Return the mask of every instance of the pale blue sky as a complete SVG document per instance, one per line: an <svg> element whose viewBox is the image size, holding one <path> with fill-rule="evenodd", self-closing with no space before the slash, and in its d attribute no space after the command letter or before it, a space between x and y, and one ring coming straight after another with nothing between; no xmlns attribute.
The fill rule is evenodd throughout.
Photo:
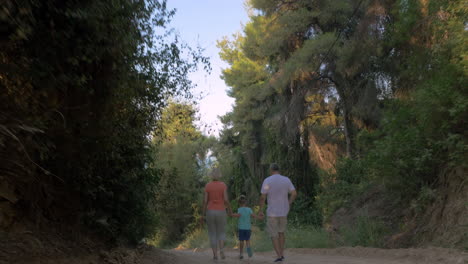
<svg viewBox="0 0 468 264"><path fill-rule="evenodd" d="M243 25L248 21L248 16L244 7L244 0L169 0L167 5L171 8L176 8L177 12L171 23L171 27L175 28L183 41L193 46L199 45L205 49L205 56L209 56L213 72L209 75L202 71L198 71L190 76L191 80L198 85L195 91L196 96L203 93L204 97L200 102L199 106L201 121L200 126L203 130L205 123L208 127L213 129L216 136L221 126L218 117L231 110L234 99L227 96L226 91L228 88L220 77L222 68L226 68L227 64L220 60L218 54L219 50L216 46L216 41L221 39L224 36L229 36L241 30ZM208 134L209 129L203 131Z"/></svg>

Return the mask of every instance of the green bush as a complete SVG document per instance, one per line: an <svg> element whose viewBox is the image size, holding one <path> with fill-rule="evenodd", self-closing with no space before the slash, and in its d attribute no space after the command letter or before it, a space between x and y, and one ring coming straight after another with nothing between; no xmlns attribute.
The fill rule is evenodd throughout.
<svg viewBox="0 0 468 264"><path fill-rule="evenodd" d="M387 235L389 231L384 223L378 220L372 219L369 216L365 215L363 216L359 216L357 220L355 225L350 227L339 230L343 237L342 246L353 246L376 247L383 247L383 238Z"/></svg>
<svg viewBox="0 0 468 264"><path fill-rule="evenodd" d="M322 224L322 215L320 211L315 202L315 197L308 197L301 192L298 192L297 198L293 204L288 216L288 223L294 226L307 226L320 227Z"/></svg>
<svg viewBox="0 0 468 264"><path fill-rule="evenodd" d="M155 201L156 187L162 173L147 166L154 161L151 151L151 136L158 124L161 111L171 96L189 97L192 85L188 73L194 70L201 58L198 52L185 47L167 27L175 11L167 8L167 0L106 1L102 0L84 1L26 0L19 2L8 0L1 3L0 19L6 28L1 51L3 69L0 80L0 121L2 125L0 135L1 157L14 157L14 160L1 158L2 171L11 171L2 167L4 163L25 164L15 173L8 173L7 180L16 186L31 220L39 222L60 221L64 225L71 223L85 223L116 239L136 242L145 236L151 236L156 231ZM14 140L14 144L4 144Z"/></svg>
<svg viewBox="0 0 468 264"><path fill-rule="evenodd" d="M417 197L411 201L410 207L413 211L417 213L421 213L434 201L436 197L436 193L435 190L427 186L423 186L425 187L422 187Z"/></svg>
<svg viewBox="0 0 468 264"><path fill-rule="evenodd" d="M408 197L413 197L418 191L421 186L433 182L436 176L434 172L440 166L440 162L435 155L437 150L432 147L428 139L425 137L414 113L414 109L406 104L393 102L389 106L380 131L376 132L377 139L365 158L369 169L370 177L376 180L380 180L392 191L399 196Z"/></svg>
<svg viewBox="0 0 468 264"><path fill-rule="evenodd" d="M369 188L371 184L368 177L366 167L361 160L342 159L337 162L335 173L322 171L321 176L320 190L317 199L317 203L323 215L324 220L326 223L337 209L348 205L357 197L363 193Z"/></svg>

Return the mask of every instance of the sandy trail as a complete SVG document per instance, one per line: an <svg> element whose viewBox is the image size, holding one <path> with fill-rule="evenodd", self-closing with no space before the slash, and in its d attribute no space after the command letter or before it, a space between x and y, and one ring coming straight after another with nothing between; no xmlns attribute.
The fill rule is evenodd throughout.
<svg viewBox="0 0 468 264"><path fill-rule="evenodd" d="M399 249L389 250L357 247L355 248L319 249L289 249L286 253L286 260L281 263L286 264L356 264L437 264L463 264L468 263L468 253L454 250L437 248L419 249ZM273 263L274 255L272 252L267 252L255 253L251 259L247 258L243 260L238 259L238 252L234 250L227 251L225 260L213 261L209 250L170 250L165 252L166 256L163 261L161 258L161 252L157 253L159 257L157 262L151 255L146 255L143 259L142 264L158 263L171 264L204 264L208 263L231 264L256 264Z"/></svg>
<svg viewBox="0 0 468 264"><path fill-rule="evenodd" d="M281 263L288 264L308 264L312 263L335 264L366 264L370 263L393 264L402 263L395 261L390 261L379 259L370 259L372 258L363 259L355 257L315 255L288 253L286 259ZM228 252L225 260L218 260L217 263L221 263L232 264L230 263L254 264L273 263L274 255L272 252L268 253L258 253L250 259L246 259L242 260L238 259L238 254L234 252ZM180 257L179 262L175 263L189 263L198 264L214 262L215 261L210 260L211 257L209 253L205 252L201 253L183 252L177 252L174 254Z"/></svg>

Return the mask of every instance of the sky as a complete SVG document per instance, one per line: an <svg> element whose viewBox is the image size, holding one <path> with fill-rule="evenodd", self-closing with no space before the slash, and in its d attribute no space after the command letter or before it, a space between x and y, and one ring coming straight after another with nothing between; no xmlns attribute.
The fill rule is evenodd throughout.
<svg viewBox="0 0 468 264"><path fill-rule="evenodd" d="M229 36L242 30L242 25L248 21L248 16L244 6L244 0L168 0L168 6L177 10L170 26L174 28L182 40L193 47L199 46L205 49L204 55L210 57L210 61L212 69L211 74L208 74L202 70L196 72L190 75L190 78L197 86L194 91L195 95L204 95L199 102L200 123L198 124L204 133L208 135L218 135L222 125L218 117L223 115L231 110L235 100L227 95L228 88L220 77L222 69L229 66L220 59L218 54L219 50L216 46L216 41L221 39L225 36Z"/></svg>

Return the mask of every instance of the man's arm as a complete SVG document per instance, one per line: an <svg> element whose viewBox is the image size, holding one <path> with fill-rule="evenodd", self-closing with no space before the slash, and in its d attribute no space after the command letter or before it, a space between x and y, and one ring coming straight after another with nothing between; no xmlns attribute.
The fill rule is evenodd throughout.
<svg viewBox="0 0 468 264"><path fill-rule="evenodd" d="M262 212L262 216L259 212L259 214L252 213L251 216L252 217L256 219L262 220L264 217Z"/></svg>
<svg viewBox="0 0 468 264"><path fill-rule="evenodd" d="M292 190L290 193L289 202L290 207L294 201L295 200L297 196L297 192L296 190Z"/></svg>
<svg viewBox="0 0 468 264"><path fill-rule="evenodd" d="M259 212L258 216L259 215L261 217L263 217L264 216L263 209L265 205L266 197L268 195L264 194L261 194L259 206L260 207Z"/></svg>

